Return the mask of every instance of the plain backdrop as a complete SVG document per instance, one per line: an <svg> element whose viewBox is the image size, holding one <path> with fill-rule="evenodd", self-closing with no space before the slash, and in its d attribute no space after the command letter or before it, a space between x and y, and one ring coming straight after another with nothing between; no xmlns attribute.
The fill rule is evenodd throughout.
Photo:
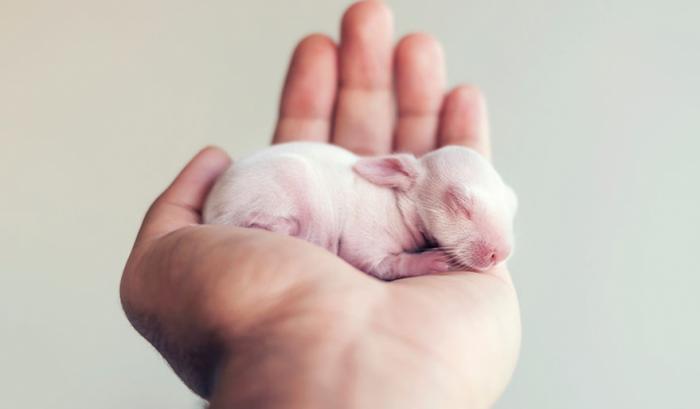
<svg viewBox="0 0 700 409"><path fill-rule="evenodd" d="M687 408L699 405L700 347L700 270L697 265L700 199L700 101L700 3L694 0L523 1L477 0L391 1L400 35L415 30L431 32L445 44L451 85L464 81L481 85L490 102L496 166L520 194L520 213L517 222L517 249L510 265L521 300L524 333L521 358L512 382L496 408ZM187 160L205 144L217 144L236 156L268 144L276 115L276 103L291 49L302 35L319 30L336 36L339 17L349 1L308 0L225 1L139 0L0 0L0 408L199 408L202 403L182 385L160 357L128 324L118 302L118 281L144 210Z"/></svg>

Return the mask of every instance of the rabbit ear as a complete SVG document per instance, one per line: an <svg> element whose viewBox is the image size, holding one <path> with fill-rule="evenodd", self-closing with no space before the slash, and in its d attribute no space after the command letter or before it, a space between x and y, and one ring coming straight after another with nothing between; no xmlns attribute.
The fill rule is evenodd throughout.
<svg viewBox="0 0 700 409"><path fill-rule="evenodd" d="M407 154L395 154L386 156L372 157L364 157L359 159L352 168L360 176L370 182L379 186L389 187L401 191L405 191L409 189L414 185L419 173L419 162L414 156Z"/></svg>

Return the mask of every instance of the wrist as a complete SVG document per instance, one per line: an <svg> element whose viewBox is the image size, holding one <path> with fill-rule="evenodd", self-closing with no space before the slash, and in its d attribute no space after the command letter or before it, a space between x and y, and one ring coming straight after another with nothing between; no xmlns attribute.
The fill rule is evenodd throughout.
<svg viewBox="0 0 700 409"><path fill-rule="evenodd" d="M357 303L353 315L329 314L325 318L281 315L237 338L229 344L218 368L211 398L211 409L235 407L262 408L357 408L372 407L395 408L470 407L465 391L460 388L461 379L448 365L414 343L389 331L375 320L379 303L373 303L364 313L357 313Z"/></svg>
<svg viewBox="0 0 700 409"><path fill-rule="evenodd" d="M216 372L210 401L212 409L235 407L258 408L307 408L340 407L336 404L346 392L343 380L345 361L355 338L354 323L349 320L328 317L320 320L318 316L291 316L280 314L238 336L226 345L225 351Z"/></svg>

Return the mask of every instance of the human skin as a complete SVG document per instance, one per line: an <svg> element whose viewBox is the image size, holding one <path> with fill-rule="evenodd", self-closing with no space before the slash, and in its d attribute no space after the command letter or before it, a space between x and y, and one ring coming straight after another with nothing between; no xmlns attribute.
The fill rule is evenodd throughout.
<svg viewBox="0 0 700 409"><path fill-rule="evenodd" d="M505 266L485 273L456 272L384 282L361 273L327 251L303 241L263 231L201 224L201 208L214 180L231 162L224 152L209 147L198 153L148 210L124 271L121 286L122 305L135 328L158 349L188 386L210 400L210 408L367 408L487 408L500 396L512 373L520 347L520 325L517 297ZM445 93L444 64L439 44L425 33L406 36L393 49L391 12L381 2L367 1L352 5L343 16L341 41L337 46L327 37L315 34L301 41L293 55L282 96L274 143L304 139L334 143L360 154L387 154L392 148L420 154L446 144L463 144L488 155L488 127L483 99L477 89L464 85Z"/></svg>

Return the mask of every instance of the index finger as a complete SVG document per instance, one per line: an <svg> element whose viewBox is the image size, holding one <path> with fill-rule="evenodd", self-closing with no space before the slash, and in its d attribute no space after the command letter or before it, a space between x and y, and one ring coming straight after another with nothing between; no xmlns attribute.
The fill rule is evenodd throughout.
<svg viewBox="0 0 700 409"><path fill-rule="evenodd" d="M337 87L337 53L335 43L329 38L323 35L316 34L305 37L298 45L291 59L280 102L279 117L272 143L279 143L304 140L322 142L327 142L330 137L333 110Z"/></svg>

